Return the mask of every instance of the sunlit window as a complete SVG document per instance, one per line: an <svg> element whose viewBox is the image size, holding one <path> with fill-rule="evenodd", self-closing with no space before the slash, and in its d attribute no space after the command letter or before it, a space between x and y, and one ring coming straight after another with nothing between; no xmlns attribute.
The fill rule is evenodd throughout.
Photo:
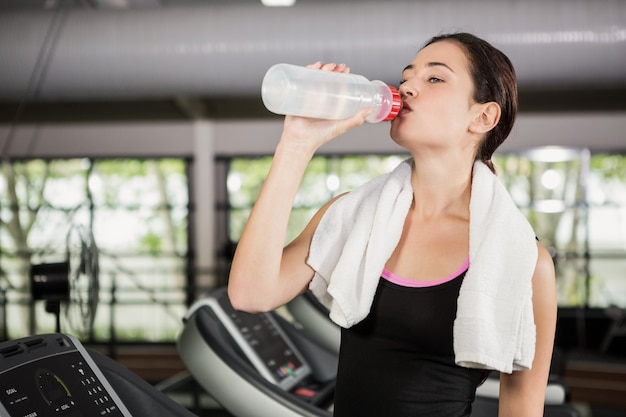
<svg viewBox="0 0 626 417"><path fill-rule="evenodd" d="M407 157L406 155L372 155L370 156L352 156L334 157L318 156L313 158L306 171L294 202L294 206L288 229L287 241L291 240L297 236L319 208L334 196L353 189L373 178L391 170ZM258 195L271 163L271 156L262 158L236 158L231 161L227 184L230 216L229 221L229 237L234 242L238 241L250 211Z"/></svg>
<svg viewBox="0 0 626 417"><path fill-rule="evenodd" d="M541 241L553 254L557 273L558 301L561 306L605 307L612 304L626 307L626 196L626 156L619 154L591 154L585 149L555 148L538 148L522 152L501 154L493 157L498 174L518 206L528 218ZM370 179L394 168L407 155L358 155L354 156L319 156L314 158L306 172L294 203L293 215L290 219L287 242L297 236L316 211L333 196L355 188ZM227 185L229 206L228 237L236 244L269 169L271 157L263 158L235 158L230 161Z"/></svg>
<svg viewBox="0 0 626 417"><path fill-rule="evenodd" d="M0 263L2 299L6 300L3 313L7 323L3 330L6 338L15 338L30 334L55 331L55 315L47 311L44 302L35 302L32 310L29 283L29 270L31 265L61 262L67 258L67 236L72 227L79 225L92 232L98 251L99 281L98 304L92 327L85 335L82 329L75 328L65 313L68 305L86 301L74 295L61 306L61 330L94 340L143 341L174 341L180 326L180 319L186 310L185 287L187 283L189 195L187 175L187 161L179 159L56 159L15 161L2 164L0 179ZM80 314L94 314L86 310Z"/></svg>

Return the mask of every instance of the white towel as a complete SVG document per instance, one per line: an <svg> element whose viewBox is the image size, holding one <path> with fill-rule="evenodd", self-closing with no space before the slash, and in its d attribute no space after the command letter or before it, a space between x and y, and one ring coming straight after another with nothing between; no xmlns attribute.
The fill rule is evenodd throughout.
<svg viewBox="0 0 626 417"><path fill-rule="evenodd" d="M531 281L537 258L537 250L534 231L515 205L503 184L482 162L474 164L470 205L470 266L462 284L458 300L457 316L454 325L454 347L456 363L463 366L496 370L507 373L517 370L530 369L534 357L535 339ZM349 327L365 318L369 312L383 268L399 241L405 219L413 198L411 182L411 160L401 163L394 171L373 180L336 201L325 213L313 237L307 262L316 272L309 288L329 310L331 319L341 327Z"/></svg>

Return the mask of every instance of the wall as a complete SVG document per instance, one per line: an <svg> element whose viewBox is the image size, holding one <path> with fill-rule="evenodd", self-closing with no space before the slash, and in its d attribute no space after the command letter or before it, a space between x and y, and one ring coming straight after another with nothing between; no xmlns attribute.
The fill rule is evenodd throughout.
<svg viewBox="0 0 626 417"><path fill-rule="evenodd" d="M88 124L44 124L37 126L21 126L11 131L7 125L0 125L0 148L4 154L17 157L100 156L159 156L164 155L193 156L197 148L198 123L202 123L204 132L212 142L212 151L216 156L271 154L280 134L282 125L281 118L277 119L187 122L96 123ZM529 147L551 145L581 147L588 147L595 151L604 150L626 151L626 112L608 112L604 113L534 113L520 114L511 135L500 151L512 151ZM391 153L401 151L388 137L388 124L382 123L362 126L326 145L321 151L325 153ZM12 136L7 146L8 134Z"/></svg>

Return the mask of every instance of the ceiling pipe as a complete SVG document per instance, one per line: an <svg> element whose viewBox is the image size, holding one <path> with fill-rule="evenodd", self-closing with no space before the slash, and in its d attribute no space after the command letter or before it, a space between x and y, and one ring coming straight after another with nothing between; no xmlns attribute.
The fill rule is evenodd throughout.
<svg viewBox="0 0 626 417"><path fill-rule="evenodd" d="M449 31L469 31L487 39L506 53L516 66L520 88L605 88L626 85L626 2L620 0L588 1L583 0L503 1L497 0L471 1L434 1L298 4L290 8L267 8L259 5L150 8L127 10L99 10L63 9L52 11L4 12L0 14L0 100L32 99L51 100L158 98L177 96L259 96L262 77L270 66L279 62L306 64L317 60L347 63L355 73L396 84L402 70L429 37Z"/></svg>

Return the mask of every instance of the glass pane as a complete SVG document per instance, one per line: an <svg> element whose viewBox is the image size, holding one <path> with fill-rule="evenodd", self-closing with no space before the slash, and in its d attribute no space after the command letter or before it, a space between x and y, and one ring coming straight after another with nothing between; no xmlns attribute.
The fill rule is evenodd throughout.
<svg viewBox="0 0 626 417"><path fill-rule="evenodd" d="M102 316L98 316L97 323L103 326L112 319L117 340L173 340L180 326L180 314L177 321L159 320L147 324L148 318L171 314L172 309L179 311L184 310L187 263L185 257L187 250L188 188L184 160L122 160L100 161L96 163L91 180L96 207L94 219L94 230L99 240L102 293L107 293L111 299L114 290L116 304Z"/></svg>
<svg viewBox="0 0 626 417"><path fill-rule="evenodd" d="M597 154L592 157L588 196L589 206L589 235L591 283L591 294L590 305L596 307L606 307L612 304L626 308L626 155L610 154Z"/></svg>
<svg viewBox="0 0 626 417"><path fill-rule="evenodd" d="M623 253L620 255L612 256L608 255L596 256L591 256L590 267L591 278L590 291L590 306L595 307L604 308L610 305L616 305L626 309L626 257Z"/></svg>
<svg viewBox="0 0 626 417"><path fill-rule="evenodd" d="M96 340L108 340L113 333L111 320L115 318L116 334L142 334L137 329L144 325L143 316L177 315L177 319L161 320L145 333L153 340L174 340L185 306L187 259L188 248L187 227L189 212L186 161L177 159L140 160L132 159L103 160L73 159L59 159L50 161L36 160L3 163L0 178L0 214L2 221L0 229L1 261L0 290L4 291L8 304L6 318L9 328L4 330L9 338L52 331L56 328L55 316L45 311L45 301L33 301L30 292L30 265L64 262L68 259L68 232L73 226L82 225L93 232L99 251L99 304L95 321L94 336ZM149 313L135 313L119 320L116 312L118 300L126 300L136 308ZM61 302L62 330L76 334L65 316L65 306L78 304ZM76 290L72 289L69 297L76 299Z"/></svg>
<svg viewBox="0 0 626 417"><path fill-rule="evenodd" d="M294 201L294 208L290 217L286 241L289 242L299 234L317 210L328 201L337 195L356 188L371 179L392 170L403 160L408 157L404 155L362 155L360 156L317 156L312 159L306 170ZM263 158L236 158L231 161L227 182L228 198L230 207L229 216L229 238L234 242L238 241L251 209L258 196L259 192L271 165L271 157Z"/></svg>
<svg viewBox="0 0 626 417"><path fill-rule="evenodd" d="M596 154L589 158L584 150L548 147L534 149L517 154L500 155L495 159L500 171L500 176L518 204L526 213L541 240L555 254L559 304L565 306L586 306L603 308L611 304L626 307L625 279L626 275L626 156L618 154Z"/></svg>
<svg viewBox="0 0 626 417"><path fill-rule="evenodd" d="M82 159L70 159L63 161L33 160L2 164L2 174L0 199L2 224L0 231L0 239L2 258L2 287L6 290L8 302L14 304L7 307L7 329L3 329L9 337L20 337L34 332L41 333L55 330L55 317L45 310L45 301L33 301L30 291L30 268L32 264L53 263L66 261L67 237L70 225L84 221L88 216L88 203L85 198L86 180L86 170L89 166L89 161Z"/></svg>

